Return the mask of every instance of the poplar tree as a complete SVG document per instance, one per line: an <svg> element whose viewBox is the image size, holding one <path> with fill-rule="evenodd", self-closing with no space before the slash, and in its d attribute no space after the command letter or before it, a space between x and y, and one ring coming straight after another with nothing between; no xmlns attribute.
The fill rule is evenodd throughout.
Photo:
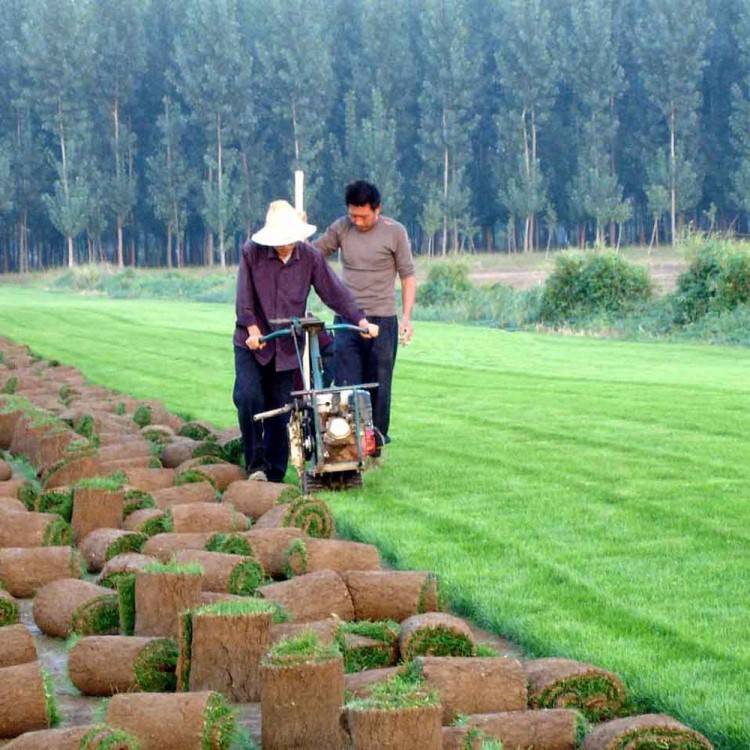
<svg viewBox="0 0 750 750"><path fill-rule="evenodd" d="M420 183L424 203L437 202L441 207L441 254L446 255L449 245L455 251L459 251L459 227L462 222L472 224L467 219L471 209L466 169L472 158L471 139L478 121L473 106L473 97L478 81L478 61L468 52L467 45L469 34L464 0L424 0L421 17L426 70L430 73L425 79L420 98L421 114L419 134L419 149L422 159L422 172Z"/></svg>
<svg viewBox="0 0 750 750"><path fill-rule="evenodd" d="M670 195L670 221L672 246L677 242L677 214L694 207L700 196L698 137L698 117L701 100L701 75L707 63L705 53L708 36L711 32L712 22L707 12L706 0L641 0L640 11L633 37L634 51L640 67L640 74L651 104L656 110L666 131L666 145L650 144L651 185L657 184L653 178L659 170L653 170L660 150L666 152L668 168L664 184Z"/></svg>
<svg viewBox="0 0 750 750"><path fill-rule="evenodd" d="M734 33L739 53L738 62L741 78L733 87L731 93L732 110L730 121L733 148L736 156L736 167L731 176L732 191L732 200L737 207L750 214L750 7L744 5L739 14Z"/></svg>
<svg viewBox="0 0 750 750"><path fill-rule="evenodd" d="M530 251L535 245L537 217L544 209L547 202L545 178L543 174L539 145L540 129L549 121L557 91L559 75L558 56L555 49L551 16L544 0L507 0L500 21L495 27L496 62L502 97L501 112L497 118L499 165L501 192L500 198L510 214L524 218L523 243L524 252Z"/></svg>

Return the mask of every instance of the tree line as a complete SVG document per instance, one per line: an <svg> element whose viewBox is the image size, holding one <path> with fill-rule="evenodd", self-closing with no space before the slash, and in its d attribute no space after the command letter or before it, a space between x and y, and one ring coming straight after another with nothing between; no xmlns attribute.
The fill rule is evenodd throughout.
<svg viewBox="0 0 750 750"><path fill-rule="evenodd" d="M126 265L174 266L236 262L238 244L262 221L268 201L292 195L294 169L305 170L307 215L321 228L343 212L343 186L363 176L380 185L385 211L408 226L417 253L442 254L483 248L516 251L569 245L674 242L685 224L744 232L750 212L750 3L738 0L2 0L0 14L0 270L5 272L97 261Z"/></svg>

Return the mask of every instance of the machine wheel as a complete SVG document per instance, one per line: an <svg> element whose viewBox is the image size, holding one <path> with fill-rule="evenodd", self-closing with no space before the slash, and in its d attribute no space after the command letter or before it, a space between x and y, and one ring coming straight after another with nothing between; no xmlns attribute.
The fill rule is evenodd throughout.
<svg viewBox="0 0 750 750"><path fill-rule="evenodd" d="M319 475L315 475L310 472L305 472L303 479L303 494L309 494L318 490L337 490L358 489L363 487L363 481L361 472L355 471L347 471L335 473L327 473Z"/></svg>

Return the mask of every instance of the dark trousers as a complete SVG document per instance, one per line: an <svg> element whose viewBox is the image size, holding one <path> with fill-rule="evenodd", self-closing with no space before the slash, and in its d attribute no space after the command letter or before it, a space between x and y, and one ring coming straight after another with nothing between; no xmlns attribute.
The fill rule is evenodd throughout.
<svg viewBox="0 0 750 750"><path fill-rule="evenodd" d="M257 423L252 419L255 414L283 406L292 401L291 395L293 370L276 372L274 359L268 365L261 365L250 350L245 347L235 346L235 379L233 400L237 409L239 426L241 431L247 472L263 470L271 482L282 482L287 469L289 453L287 426L289 415L283 414Z"/></svg>
<svg viewBox="0 0 750 750"><path fill-rule="evenodd" d="M335 379L337 385L353 385L374 382L378 382L378 388L371 390L374 425L387 440L389 430L392 380L398 345L398 316L368 316L366 320L380 326L379 335L373 339L365 339L358 332L345 330L337 331L335 337ZM336 322L342 322L337 318Z"/></svg>

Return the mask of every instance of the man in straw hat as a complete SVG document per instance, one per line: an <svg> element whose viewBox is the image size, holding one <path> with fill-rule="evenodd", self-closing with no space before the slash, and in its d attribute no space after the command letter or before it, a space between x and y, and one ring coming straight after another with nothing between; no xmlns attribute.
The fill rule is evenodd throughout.
<svg viewBox="0 0 750 750"><path fill-rule="evenodd" d="M280 407L290 402L294 371L299 367L293 337L280 337L264 344L259 338L271 331L269 320L280 318L304 317L309 290L314 288L321 300L344 320L367 330L362 336L369 338L377 336L377 326L370 324L355 300L323 258L322 253L305 240L315 232L316 227L305 222L288 201L276 200L269 205L265 225L243 245L239 266L236 297L236 325L233 339L235 359L235 380L233 398L238 414L247 471L250 479L282 482L287 468L289 448L286 427L289 415L281 415L265 420L264 425L252 419L255 414Z"/></svg>

